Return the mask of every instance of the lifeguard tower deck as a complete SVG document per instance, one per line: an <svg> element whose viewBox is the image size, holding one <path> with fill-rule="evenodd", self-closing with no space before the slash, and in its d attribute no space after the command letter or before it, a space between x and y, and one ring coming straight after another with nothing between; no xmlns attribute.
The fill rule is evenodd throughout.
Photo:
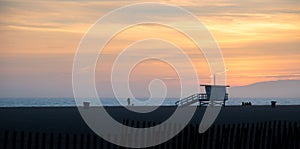
<svg viewBox="0 0 300 149"><path fill-rule="evenodd" d="M225 106L225 104L228 99L228 93L226 92L226 88L231 86L223 85L199 85L205 87L205 92L207 93L200 93L194 94L178 101L175 104L178 106L186 106L199 102L199 106L211 104L213 105L216 104L223 104L221 105Z"/></svg>

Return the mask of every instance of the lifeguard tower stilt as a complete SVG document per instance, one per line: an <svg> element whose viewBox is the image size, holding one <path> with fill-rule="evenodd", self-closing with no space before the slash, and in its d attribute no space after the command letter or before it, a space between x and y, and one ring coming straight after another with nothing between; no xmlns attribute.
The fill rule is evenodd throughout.
<svg viewBox="0 0 300 149"><path fill-rule="evenodd" d="M226 92L226 88L231 86L223 85L199 85L205 87L205 92L207 93L200 93L194 94L190 96L180 100L175 103L178 106L186 106L199 102L199 106L211 104L212 105L219 104L223 104L221 105L225 106L225 104L228 99L228 93Z"/></svg>

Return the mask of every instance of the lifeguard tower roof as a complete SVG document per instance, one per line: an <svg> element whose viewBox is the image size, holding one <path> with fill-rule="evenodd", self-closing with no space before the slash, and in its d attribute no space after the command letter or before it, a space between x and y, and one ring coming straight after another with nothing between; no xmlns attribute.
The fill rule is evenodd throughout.
<svg viewBox="0 0 300 149"><path fill-rule="evenodd" d="M210 85L204 84L200 84L200 86L209 86L207 87L211 86L222 87L231 87L228 85Z"/></svg>

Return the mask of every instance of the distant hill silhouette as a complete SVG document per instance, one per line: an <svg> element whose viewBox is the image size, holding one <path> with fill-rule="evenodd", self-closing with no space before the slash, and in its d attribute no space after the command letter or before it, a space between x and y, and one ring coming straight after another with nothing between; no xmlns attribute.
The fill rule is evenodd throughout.
<svg viewBox="0 0 300 149"><path fill-rule="evenodd" d="M229 91L230 97L253 98L300 98L300 80L280 80L276 81L260 82L249 85L233 87L229 88Z"/></svg>

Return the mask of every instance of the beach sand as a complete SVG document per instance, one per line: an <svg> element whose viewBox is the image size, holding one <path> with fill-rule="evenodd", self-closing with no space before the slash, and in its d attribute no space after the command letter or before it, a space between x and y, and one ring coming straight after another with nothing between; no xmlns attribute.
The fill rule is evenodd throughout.
<svg viewBox="0 0 300 149"><path fill-rule="evenodd" d="M0 117L1 121L0 125L1 143L4 148L10 148L18 141L20 147L26 143L26 139L22 141L22 134L32 133L45 134L46 142L44 144L47 148L51 148L48 134L54 134L55 138L59 140L60 135L64 136L65 140L69 135L76 134L88 134L95 135L84 122L79 113L77 107L35 107L25 108L20 107L16 108L0 108ZM282 139L283 132L288 130L288 126L290 125L291 129L295 130L296 135L293 139L299 142L300 137L296 138L299 131L300 117L299 118L300 106L278 106L274 108L270 106L228 106L222 107L221 111L214 124L213 128L216 132L218 127L223 128L220 132L221 134L225 134L227 128L234 128L238 125L238 130L245 128L245 129L250 137L250 127L253 132L253 135L259 135L254 129L265 128L266 133L268 133L268 129L274 129L273 133L267 137L276 138L279 134ZM174 111L177 107L168 106L170 107L160 107L155 111L148 114L137 114L129 111L122 107L105 107L108 112L114 118L121 123L133 121L137 121L157 124L162 122L167 119ZM190 127L194 129L195 133L193 136L196 136L196 131L204 113L206 107L198 107L195 114L190 122ZM183 133L178 134L180 135L171 140L172 144L178 140L178 137L182 137ZM210 140L216 140L211 138L207 140L206 139L207 145L202 148L210 148L209 145ZM250 140L246 137L245 146L251 144ZM232 133L233 140L238 138L237 133ZM182 141L180 145L185 144L191 144L191 142ZM275 133L275 128L279 130L279 126L281 131ZM211 129L203 135L211 133ZM196 142L202 142L193 140L192 145ZM43 143L33 144L41 146ZM132 107L135 108L148 108L146 107ZM35 142L40 139L37 136ZM99 146L103 145L103 139ZM217 142L213 141L212 144L217 144ZM70 141L62 143L60 144L66 144ZM102 147L105 148L115 148L113 147ZM69 149L73 147L67 145ZM226 146L230 149L230 144ZM29 144L27 139L27 148ZM273 140L273 145L276 146L276 145ZM106 142L106 146L110 143ZM34 138L33 140L28 140L34 142ZM294 145L296 148L297 144ZM232 142L237 142L236 140Z"/></svg>

